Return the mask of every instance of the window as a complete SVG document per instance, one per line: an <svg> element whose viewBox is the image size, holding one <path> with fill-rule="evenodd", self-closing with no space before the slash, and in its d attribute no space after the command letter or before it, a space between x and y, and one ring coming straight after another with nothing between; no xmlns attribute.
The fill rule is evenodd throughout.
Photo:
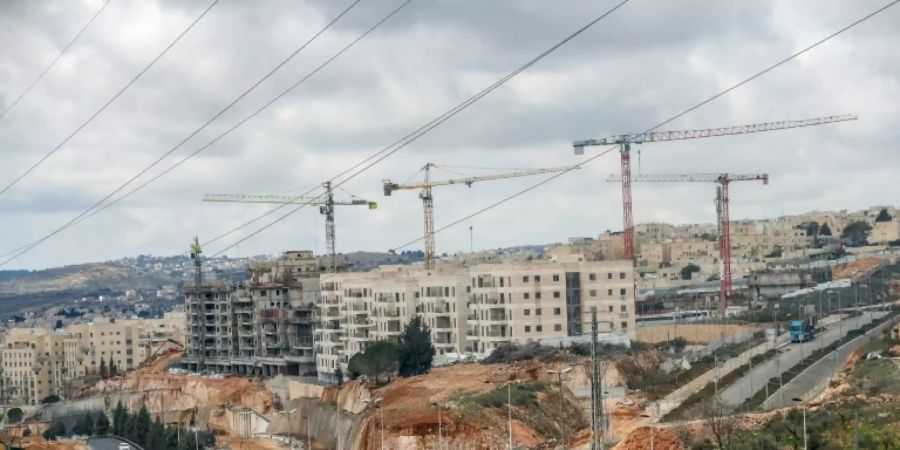
<svg viewBox="0 0 900 450"><path fill-rule="evenodd" d="M611 296L613 295L613 291L612 289L608 289L608 295Z"/></svg>
<svg viewBox="0 0 900 450"><path fill-rule="evenodd" d="M536 331L537 332L542 332L542 325L538 325L535 327Z"/></svg>
<svg viewBox="0 0 900 450"><path fill-rule="evenodd" d="M531 331L531 327L529 326L524 326L524 330L527 334L528 333Z"/></svg>
<svg viewBox="0 0 900 450"><path fill-rule="evenodd" d="M596 273L590 273L589 276L589 280L592 281L596 281L597 277L596 278Z"/></svg>
<svg viewBox="0 0 900 450"><path fill-rule="evenodd" d="M621 324L621 328L623 329L627 329L628 325L629 324L625 321L622 321Z"/></svg>
<svg viewBox="0 0 900 450"><path fill-rule="evenodd" d="M622 313L627 312L627 305L621 305L620 309Z"/></svg>
<svg viewBox="0 0 900 450"><path fill-rule="evenodd" d="M540 282L541 280L541 279L540 275L534 275L534 281L536 282Z"/></svg>
<svg viewBox="0 0 900 450"><path fill-rule="evenodd" d="M529 277L527 276L523 276L522 279L523 282L526 283L529 281Z"/></svg>
<svg viewBox="0 0 900 450"><path fill-rule="evenodd" d="M554 331L557 332L563 331L562 330L561 324L555 324L554 327Z"/></svg>
<svg viewBox="0 0 900 450"><path fill-rule="evenodd" d="M626 295L626 288L621 288L620 291L620 295Z"/></svg>
<svg viewBox="0 0 900 450"><path fill-rule="evenodd" d="M523 296L523 298L527 300L528 299L530 299L530 293L524 293Z"/></svg>
<svg viewBox="0 0 900 450"><path fill-rule="evenodd" d="M535 311L535 315L539 316L542 315L542 309L540 308L536 308Z"/></svg>
<svg viewBox="0 0 900 450"><path fill-rule="evenodd" d="M553 296L555 298L560 298L560 292L558 291L554 291Z"/></svg>
<svg viewBox="0 0 900 450"><path fill-rule="evenodd" d="M554 282L558 282L560 279L559 275L558 274L554 274L552 277L552 279Z"/></svg>
<svg viewBox="0 0 900 450"><path fill-rule="evenodd" d="M608 279L612 279L612 273L608 273Z"/></svg>
<svg viewBox="0 0 900 450"><path fill-rule="evenodd" d="M626 275L624 272L620 272L619 277L619 279L625 279Z"/></svg>
<svg viewBox="0 0 900 450"><path fill-rule="evenodd" d="M524 309L524 315L526 316L530 316L530 309Z"/></svg>
<svg viewBox="0 0 900 450"><path fill-rule="evenodd" d="M589 291L591 297L596 297L597 295L597 290L595 289L591 289L590 292Z"/></svg>
<svg viewBox="0 0 900 450"><path fill-rule="evenodd" d="M555 308L554 309L554 315L560 315L561 313L561 308L557 308L559 307Z"/></svg>
<svg viewBox="0 0 900 450"><path fill-rule="evenodd" d="M610 305L608 307L608 312L612 313L613 311L613 307L614 306Z"/></svg>
<svg viewBox="0 0 900 450"><path fill-rule="evenodd" d="M535 299L541 299L541 294L540 292L536 292L535 295Z"/></svg>

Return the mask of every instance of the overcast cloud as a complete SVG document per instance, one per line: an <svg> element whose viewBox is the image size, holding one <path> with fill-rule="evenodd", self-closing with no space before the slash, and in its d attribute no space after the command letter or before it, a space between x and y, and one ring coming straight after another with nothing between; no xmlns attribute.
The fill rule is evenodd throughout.
<svg viewBox="0 0 900 450"><path fill-rule="evenodd" d="M122 203L62 233L4 268L36 268L149 253L163 255L183 252L192 237L211 238L267 210L266 206L199 202L204 193L300 193L403 136L493 82L615 4L609 1L416 1L305 84L199 156ZM405 181L428 161L446 165L508 168L561 166L581 161L571 151L571 140L643 130L878 8L886 1L634 1L489 96L345 186L353 194L379 202L379 209L339 208L337 214L338 249L384 251L422 235L421 201L410 191L383 198L381 180ZM860 209L871 205L900 203L898 142L900 7L896 7L758 80L669 125L669 129L712 127L850 113L861 115L856 122L746 136L643 145L640 172L767 172L771 185L740 183L732 187L732 219L770 217L816 209ZM284 1L248 2L223 0L177 45L111 107L52 158L0 198L0 254L21 246L65 223L181 140L338 14L350 1ZM113 0L78 42L0 124L0 184L5 185L65 137L122 86L208 6L207 2ZM555 242L621 228L620 191L605 178L619 169L613 154L472 220L476 248ZM11 0L0 5L0 110L13 101L102 4L100 0L35 2ZM340 22L235 108L166 161L173 164L299 79L399 4L400 0L364 0ZM634 187L636 221L713 222L713 185L640 185ZM228 253L237 256L306 248L324 252L324 224L316 208L300 212ZM436 226L445 224L538 181L539 177L435 189ZM439 253L469 248L467 225L437 235ZM212 254L231 241L223 240L205 250ZM477 169L454 169L463 173L487 173ZM434 176L453 177L456 173L438 171Z"/></svg>

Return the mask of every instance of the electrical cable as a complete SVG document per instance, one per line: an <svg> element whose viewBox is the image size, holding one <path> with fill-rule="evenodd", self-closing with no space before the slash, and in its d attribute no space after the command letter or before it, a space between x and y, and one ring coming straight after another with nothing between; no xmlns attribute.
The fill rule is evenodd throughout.
<svg viewBox="0 0 900 450"><path fill-rule="evenodd" d="M825 37L756 73L720 92L698 103L646 130L644 133L649 133L723 96L760 77L791 60L811 50L900 2L900 0L895 0ZM614 145L568 169L548 177L526 188L516 192L435 230L435 234L459 224L548 183L568 173L610 153L620 147L618 145ZM402 249L422 240L426 237L422 236L393 248L394 251Z"/></svg>
<svg viewBox="0 0 900 450"><path fill-rule="evenodd" d="M6 109L0 113L0 120L19 103L67 52L107 6L112 0L106 0L101 6L93 15L85 25L78 32L64 47L60 52L42 72L34 79L30 85L26 87Z"/></svg>
<svg viewBox="0 0 900 450"><path fill-rule="evenodd" d="M214 139L174 165L111 202L103 204L108 200L128 186L181 147L189 140L211 124L282 67L309 45L360 2L362 0L354 0L349 6L260 79L253 84L216 114L170 149L127 181L83 211L77 216L48 234L31 243L23 250L17 252L12 256L0 263L0 267L4 266L65 229L106 209L139 190L185 162L223 137L244 123L293 89L301 84L324 67L350 47L345 47L296 83L286 90ZM412 1L408 0L404 5ZM220 0L215 0L214 4Z"/></svg>
<svg viewBox="0 0 900 450"><path fill-rule="evenodd" d="M329 181L333 181L364 165L361 169L343 179L335 186L339 186L349 181L416 140L458 113L464 110L511 79L538 62L590 28L629 2L631 0L623 0L563 39L496 82L407 135L335 176ZM214 256L218 255L256 235L303 208L303 204L241 239L218 252ZM284 204L253 219L203 244L205 245L223 238L289 205Z"/></svg>
<svg viewBox="0 0 900 450"><path fill-rule="evenodd" d="M127 83L85 121L69 134L57 145L48 152L17 177L0 190L0 196L6 192L48 159L59 150L97 117L102 113L139 79L158 61L172 48L220 1L218 0L213 0L211 4L185 29L148 64L134 77Z"/></svg>

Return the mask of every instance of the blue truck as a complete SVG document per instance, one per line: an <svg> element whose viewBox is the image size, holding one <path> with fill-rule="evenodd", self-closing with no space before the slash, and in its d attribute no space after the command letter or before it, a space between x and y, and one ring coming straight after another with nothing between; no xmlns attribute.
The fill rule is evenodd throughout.
<svg viewBox="0 0 900 450"><path fill-rule="evenodd" d="M802 320L793 320L790 324L790 341L793 343L800 343L814 339L816 328L816 317L812 317Z"/></svg>

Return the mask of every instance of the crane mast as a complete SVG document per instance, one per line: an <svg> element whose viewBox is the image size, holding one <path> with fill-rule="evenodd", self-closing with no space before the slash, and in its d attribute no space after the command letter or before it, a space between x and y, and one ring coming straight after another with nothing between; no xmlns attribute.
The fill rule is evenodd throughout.
<svg viewBox="0 0 900 450"><path fill-rule="evenodd" d="M768 122L727 127L685 130L665 131L615 135L604 138L573 141L573 147L576 155L582 155L587 146L618 145L621 162L621 184L623 204L623 215L624 257L634 262L635 254L631 186L630 144L640 144L650 142L661 142L746 134L822 125L832 123L857 120L857 115L838 115L799 120Z"/></svg>
<svg viewBox="0 0 900 450"><path fill-rule="evenodd" d="M729 186L731 182L748 181L760 181L768 185L769 178L768 174L741 174L719 173L700 173L698 174L644 174L633 177L634 182L711 182L716 183L716 199L718 242L720 261L720 314L724 317L725 309L729 303L733 303L733 293L731 263L730 227L729 206ZM606 181L613 182L621 181L621 177L612 176Z"/></svg>
<svg viewBox="0 0 900 450"><path fill-rule="evenodd" d="M571 166L537 169L528 169L490 175L466 177L442 180L431 180L431 169L440 167L430 162L423 167L424 177L422 182L416 182L399 184L387 179L383 180L384 196L391 196L394 191L403 190L420 190L419 197L423 201L424 221L424 239L425 265L426 269L431 270L435 268L436 252L434 234L434 221L433 188L439 186L464 185L469 187L476 182L481 182L551 173L562 172L579 168L579 166Z"/></svg>
<svg viewBox="0 0 900 450"><path fill-rule="evenodd" d="M329 269L332 273L337 271L336 245L335 218L335 206L367 206L370 210L377 209L377 202L354 198L343 200L335 200L331 181L323 183L325 194L315 197L276 195L223 194L206 194L203 198L203 202L218 202L264 204L316 205L320 207L320 213L325 216L326 242L326 249L330 260Z"/></svg>

